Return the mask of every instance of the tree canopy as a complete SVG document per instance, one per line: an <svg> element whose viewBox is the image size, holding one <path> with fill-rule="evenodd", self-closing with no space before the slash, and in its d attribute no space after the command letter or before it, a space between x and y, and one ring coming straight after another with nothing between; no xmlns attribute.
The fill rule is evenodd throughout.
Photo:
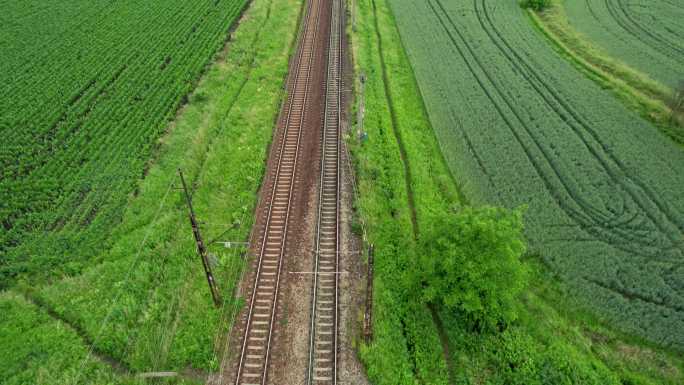
<svg viewBox="0 0 684 385"><path fill-rule="evenodd" d="M524 289L527 279L527 271L519 259L525 250L523 233L522 210L509 210L491 207L475 208L465 207L458 212L439 216L434 219L430 228L425 229L421 242L421 252L418 277L422 288L420 292L423 300L429 303L439 305L460 313L474 328L479 330L500 328L516 319L515 298Z"/></svg>

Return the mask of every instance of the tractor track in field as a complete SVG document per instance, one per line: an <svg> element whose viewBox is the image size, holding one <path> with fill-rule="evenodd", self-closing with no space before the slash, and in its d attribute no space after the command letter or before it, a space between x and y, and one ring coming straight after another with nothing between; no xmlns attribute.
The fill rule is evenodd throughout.
<svg viewBox="0 0 684 385"><path fill-rule="evenodd" d="M620 218L611 213L602 212L583 199L576 186L564 176L560 167L555 160L543 146L535 134L526 124L515 107L507 100L506 96L465 38L461 33L440 2L436 1L438 9L429 1L431 7L454 45L484 91L517 139L549 190L563 210L589 233L601 240L625 251L634 253L634 249L621 244L625 241L641 243L641 238L629 230L618 229L614 222ZM476 0L475 5L482 26L499 49L552 110L556 112L576 134L586 148L601 165L614 184L621 189L632 202L640 207L654 225L674 243L676 239L673 228L681 229L681 225L675 220L677 216L666 207L644 183L628 173L622 163L610 153L594 131L551 87L547 85L528 63L503 40L512 54L505 49L485 24L493 24L489 16L485 17L480 11ZM446 23L449 23L496 92L515 116L541 153L565 191L558 191L550 182L540 163L536 160L528 147L514 128L513 122L504 114L501 106L487 88L449 28ZM664 227L646 208L646 204L654 206L669 220L668 227ZM577 208L568 205L564 198L566 194L577 204ZM518 60L512 59L515 54ZM622 216L629 213L618 213ZM570 122L569 116L575 123ZM500 33L495 31L501 39Z"/></svg>
<svg viewBox="0 0 684 385"><path fill-rule="evenodd" d="M667 4L675 8L681 9L684 10L684 4L676 2L678 1L676 0L662 0L662 2Z"/></svg>
<svg viewBox="0 0 684 385"><path fill-rule="evenodd" d="M488 11L484 0L482 1L483 11L486 21L482 19L482 15L479 11L476 0L476 10L480 23L491 39L512 65L516 66L528 83L532 85L548 106L552 108L560 117L570 115L572 120L563 119L567 125L575 131L585 146L600 163L613 182L621 187L640 208L642 212L647 214L653 224L675 244L678 238L675 233L682 230L682 225L677 219L679 215L666 206L649 187L637 177L631 174L626 166L608 150L606 144L601 141L596 131L566 102L521 55L514 50L497 28ZM615 232L640 230L648 231L648 229L635 228L630 225L641 212L626 212L623 203L623 211L619 213L607 213L603 214L611 221L604 223L595 223L606 229ZM667 217L670 228L663 226L650 212L645 206L649 204L655 206L659 212ZM546 96L526 73L530 74L548 93L558 104L557 106ZM641 243L641 235L623 234L625 238ZM506 45L507 50L499 44L485 24L488 23L495 35ZM642 202L639 198L640 192L646 196L646 202ZM630 182L637 186L637 192L629 188ZM592 148L591 143L592 139L599 148Z"/></svg>
<svg viewBox="0 0 684 385"><path fill-rule="evenodd" d="M536 159L527 145L525 145L520 134L514 127L513 123L504 112L501 104L497 102L493 95L478 76L473 64L467 58L464 52L438 12L433 6L432 1L428 1L428 3L459 54L477 82L513 135L523 150L540 177L546 188L563 210L572 218L577 218L578 223L591 223L583 219L584 213L580 213L573 207L567 205L564 198L559 191L552 186L545 174L540 163ZM493 80L486 68L474 54L473 50L467 43L463 35L455 28L456 32L464 43L473 58L487 78L498 95L515 116L542 154L559 181L562 185L564 181L561 176L559 168L552 160L550 155L546 152L537 139L525 124L523 119L506 98L504 94ZM564 185L565 193L572 197L572 188L566 184ZM587 209L591 210L591 206Z"/></svg>
<svg viewBox="0 0 684 385"><path fill-rule="evenodd" d="M663 55L671 59L676 60L684 54L684 49L680 48L668 41L658 34L645 28L632 17L621 0L605 0L605 5L611 16L620 27L637 39L650 46Z"/></svg>
<svg viewBox="0 0 684 385"><path fill-rule="evenodd" d="M482 27L501 52L517 71L535 90L545 102L566 124L578 137L591 155L598 161L613 184L621 189L621 200L629 199L640 208L637 212L629 213L624 211L628 208L624 203L622 213L603 213L581 197L576 186L564 176L558 163L543 146L532 130L506 96L449 15L439 0L430 0L429 5L466 65L479 85L520 145L548 191L562 210L586 232L597 240L633 255L638 255L651 259L659 257L655 251L645 254L636 251L633 245L644 243L642 236L634 231L631 224L638 215L645 214L661 235L665 235L671 243L670 249L679 253L683 252L676 242L676 232L681 231L682 225L676 220L677 215L669 210L644 183L634 176L629 174L624 165L610 153L594 131L540 76L524 58L515 52L497 29L486 9L486 3L482 0L483 12L478 6L478 0L474 0L475 10ZM543 157L546 164L553 172L544 171L543 163L533 155L533 149L527 145L513 123L503 111L507 106ZM480 77L472 61L476 63L496 94L492 94ZM666 217L667 221L665 225L650 213L646 204L658 211L657 215ZM470 60L452 32L454 31L473 59ZM654 304L676 310L676 306L671 306L653 300ZM639 227L639 230L653 236L654 230ZM560 191L551 181L554 177L562 187ZM578 207L573 206L566 198L570 198ZM506 107L499 102L495 96L502 100ZM505 48L496 38L504 42ZM628 214L627 220L620 219Z"/></svg>
<svg viewBox="0 0 684 385"><path fill-rule="evenodd" d="M629 11L625 5L623 0L615 0L619 8L624 15L626 20L630 22L639 30L651 38L656 42L662 45L663 47L676 52L677 56L681 58L681 55L684 55L684 48L670 41L666 38L662 36L658 32L645 28Z"/></svg>
<svg viewBox="0 0 684 385"><path fill-rule="evenodd" d="M593 0L585 0L585 5L587 9L597 24L600 25L603 30L614 38L620 41L624 44L629 44L629 41L624 34L618 33L614 30L609 28L605 25L605 20L602 20L597 13L595 8L595 3L592 3ZM653 58L653 52L643 52L643 54ZM659 53L659 51L655 51Z"/></svg>
<svg viewBox="0 0 684 385"><path fill-rule="evenodd" d="M599 162L615 184L620 186L629 194L631 198L661 231L669 236L674 245L677 241L677 237L671 230L662 226L658 220L651 215L645 204L651 203L659 208L660 213L666 216L672 225L682 231L682 226L678 221L679 213L674 213L659 200L655 193L635 176L630 174L624 164L608 150L607 146L603 143L594 129L552 87L545 82L543 78L507 41L503 35L497 28L491 17L484 0L478 0L474 0L475 9L480 24L491 40L512 65L519 69L520 73L526 80L544 100L547 105L555 111L558 116L570 115L573 119L563 119L567 126L573 129L584 145ZM635 184L648 198L649 202L641 202L636 192L632 190L622 181L626 180ZM539 86L535 84L534 79L538 82L558 105L554 104ZM620 218L607 213L603 215L613 222ZM589 143L592 139L599 148L595 148ZM477 5L479 1L482 5L482 13ZM614 223L610 230L616 230L617 228ZM504 47L498 42L497 38L506 46ZM589 135L587 139L582 131ZM611 164L609 162L613 163L617 169ZM637 242L642 238L638 237Z"/></svg>

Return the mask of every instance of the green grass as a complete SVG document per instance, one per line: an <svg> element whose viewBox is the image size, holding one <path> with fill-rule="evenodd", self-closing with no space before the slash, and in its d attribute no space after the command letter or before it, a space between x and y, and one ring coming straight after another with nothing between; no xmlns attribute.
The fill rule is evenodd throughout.
<svg viewBox="0 0 684 385"><path fill-rule="evenodd" d="M5 292L0 294L0 354L2 361L0 368L0 382L6 385L41 384L70 384L76 372L82 372L86 381L80 382L86 384L133 384L111 368L94 357L88 357L88 348L74 330L59 321L55 320L17 294Z"/></svg>
<svg viewBox="0 0 684 385"><path fill-rule="evenodd" d="M375 245L374 318L374 343L362 347L362 358L367 365L369 377L376 384L412 384L417 379L432 384L447 384L448 373L436 327L426 306L410 303L400 281L416 257L416 239L422 226L429 225L429 217L442 210L448 210L459 202L459 192L442 158L433 156L440 153L438 145L430 126L409 65L390 14L384 1L358 0L356 10L358 19L357 30L353 35L356 73L365 73L365 108L364 129L368 135L368 140L360 144L351 138L360 198L355 204L367 227L368 241Z"/></svg>
<svg viewBox="0 0 684 385"><path fill-rule="evenodd" d="M564 1L559 0L553 0L550 7L540 12L529 11L530 17L535 25L549 40L559 53L573 63L577 68L599 84L602 88L610 90L628 107L636 111L643 117L651 121L662 131L679 144L684 144L684 129L677 119L672 120L672 110L668 107L667 103L673 92L671 88L664 85L605 52L584 36L572 28L567 18Z"/></svg>
<svg viewBox="0 0 684 385"><path fill-rule="evenodd" d="M111 223L107 246L93 244L88 266L71 268L66 263L65 274L43 283L24 278L14 287L82 334L82 341L74 340L70 344L92 346L96 354L110 357L134 373L171 370L188 371L201 376L217 368L224 341L234 313L242 304L232 296L245 264L238 250L209 247L220 263L213 269L225 302L221 308L215 309L210 298L201 264L196 253L185 205L178 189L177 168L181 166L192 188L195 210L204 227L205 240L213 239L243 241L249 237L259 188L265 168L266 154L283 95L283 87L303 1L297 0L254 0L232 38L232 42L206 74L179 115L160 142L160 148L144 179L140 180L130 196L121 223ZM46 360L62 360L67 367L81 358L72 353L41 355L38 350L30 350L37 366ZM1 371L14 373L21 363L3 361ZM28 334L14 335L17 344L27 342ZM56 261L66 258L63 252L52 255ZM79 376L79 382L87 381L86 376Z"/></svg>
<svg viewBox="0 0 684 385"><path fill-rule="evenodd" d="M355 203L357 223L365 223L366 239L375 245L374 316L374 340L369 344L360 346L360 355L372 384L385 384L677 384L684 380L681 353L667 351L639 338L621 333L589 311L571 288L560 283L560 278L536 256L526 256L525 264L531 272L529 287L517 301L520 318L503 333L475 334L457 314L438 309L434 314L424 305L413 302L414 294L406 292L407 275L421 250L417 246L411 210L415 211L418 240L422 229L433 225L432 216L443 210L457 210L464 205L479 205L486 201L478 184L473 182L466 169L468 154L456 153L453 147L440 148L423 105L420 89L416 84L410 62L417 58L406 54L387 0L356 0L355 4L356 30L351 32L356 74L365 73L363 128L369 134L365 142L349 137L358 184L358 195ZM442 150L450 160L464 159L453 171L454 179L444 164ZM359 109L361 84L356 80L357 96L355 108ZM449 354L446 358L442 342L447 344Z"/></svg>
<svg viewBox="0 0 684 385"><path fill-rule="evenodd" d="M455 352L452 365L458 369L458 383L519 384L604 384L675 385L684 381L684 368L681 353L667 351L636 337L620 333L590 312L583 303L575 299L572 289L559 283L558 278L538 262L538 258L531 258L525 260L533 273L529 289L521 298L518 322L501 334L487 335L473 334L463 327L455 315L442 312L442 318L445 323L451 350Z"/></svg>

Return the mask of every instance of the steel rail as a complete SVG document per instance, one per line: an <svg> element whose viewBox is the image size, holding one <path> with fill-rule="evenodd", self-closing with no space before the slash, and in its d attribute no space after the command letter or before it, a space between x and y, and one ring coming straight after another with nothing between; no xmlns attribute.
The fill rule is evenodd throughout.
<svg viewBox="0 0 684 385"><path fill-rule="evenodd" d="M311 0L308 5L296 63L296 71L288 104L281 145L278 151L277 169L273 181L265 228L261 245L254 282L254 286L247 315L247 319L235 384L240 385L265 385L267 381L271 349L271 343L277 305L281 272L286 243L289 218L304 120L309 92L314 53L321 8L318 0ZM274 267L265 266L266 261L272 263L274 258L277 259L277 267L275 272L264 272ZM265 289L270 300L257 300L260 289ZM248 345L250 340L265 341L265 345ZM276 205L279 213L284 211L284 219L281 214L276 222L274 212ZM276 245L277 254L266 253L274 248L267 248L268 244ZM262 311L266 307L271 313L254 314L257 308ZM254 326L268 324L268 331ZM260 354L248 354L250 350L264 351ZM315 13L315 23L310 23L311 13ZM268 317L268 321L255 321L254 319ZM267 334L263 337L254 336L263 332ZM274 282L274 286L268 286L263 283ZM308 54L308 59L304 65L303 60ZM267 306L257 304L267 302ZM281 175L285 168L287 174ZM267 290L274 290L271 295ZM287 190L286 194L278 192ZM293 125L293 115L296 120ZM299 87L303 77L303 84ZM275 242L268 241L275 238Z"/></svg>
<svg viewBox="0 0 684 385"><path fill-rule="evenodd" d="M342 67L341 14L341 0L332 0L331 21L326 84L326 97L322 140L317 224L316 225L316 247L312 288L311 321L309 348L309 359L307 375L307 384L337 384L338 314L339 283L340 219L341 175L340 171L341 141L341 71ZM322 278L331 276L335 277L322 282ZM333 315L320 314L332 311ZM334 252L329 245L334 242ZM331 296L332 300L320 300ZM333 270L322 272L323 268ZM332 287L326 284L334 281ZM334 219L334 227L329 223ZM330 348L319 348L330 345Z"/></svg>

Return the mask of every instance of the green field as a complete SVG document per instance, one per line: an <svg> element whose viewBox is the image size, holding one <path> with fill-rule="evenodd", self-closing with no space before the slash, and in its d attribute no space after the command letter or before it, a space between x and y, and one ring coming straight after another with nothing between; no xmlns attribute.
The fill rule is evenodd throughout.
<svg viewBox="0 0 684 385"><path fill-rule="evenodd" d="M684 80L684 6L679 0L652 1L646 0L603 0L599 1L585 0L567 1L563 2L571 26L613 56L625 62L670 87L675 87L680 81Z"/></svg>
<svg viewBox="0 0 684 385"><path fill-rule="evenodd" d="M10 1L3 5L0 27L3 54L0 60L0 134L4 141L0 155L0 218L3 228L0 238L0 251L6 256L0 268L0 287L6 287L18 274L34 274L47 278L59 272L76 273L104 246L110 244L112 227L121 220L122 213L137 180L144 176L146 166L158 145L157 140L166 130L207 64L224 44L229 28L246 4L246 0L204 0L190 4L182 1L148 1L116 2L100 1L71 1L67 7L60 2Z"/></svg>
<svg viewBox="0 0 684 385"><path fill-rule="evenodd" d="M640 339L619 333L586 310L583 303L573 299L577 288L558 284L558 275L539 263L538 256L530 255L523 260L530 272L529 288L517 299L519 319L501 333L478 333L469 328L459 313L427 306L408 291L406 282L423 252L420 240L437 226L436 219L446 211L468 211L467 206L476 207L484 201L476 192L478 184L454 172L454 179L442 162L441 152L430 122L434 119L429 105L425 111L421 98L424 84L416 83L409 58L405 54L390 6L392 0L360 0L355 2L356 29L352 32L356 72L364 75L363 95L357 79L357 107L364 105L363 126L368 135L367 140L348 139L352 147L358 181L357 214L367 240L375 244L374 317L373 342L361 345L360 354L372 383L392 385L401 384L575 384L618 385L629 384L650 385L677 384L684 380L680 354L666 352ZM453 169L464 169L467 153L460 168L451 162ZM443 154L454 157L453 149Z"/></svg>
<svg viewBox="0 0 684 385"><path fill-rule="evenodd" d="M121 186L100 162L100 169L88 168L102 184L119 190L94 189L87 198L99 203L96 218L91 224L66 221L64 228L38 227L23 234L47 240L25 242L3 251L3 287L10 287L0 298L3 349L0 372L3 383L114 384L141 382L131 377L144 371L178 371L182 375L169 383L198 383L219 366L226 334L240 301L232 296L245 264L238 249L209 248L216 258L215 274L225 302L221 308L213 307L200 261L197 257L184 202L178 190L177 167L182 167L192 188L195 211L204 224L205 239L246 240L249 235L266 156L283 94L283 87L302 3L298 0L254 0L238 28L231 35L230 44L222 51L233 18L199 25L194 29L214 28L213 48L203 51L174 42L173 47L205 56L200 65L177 70L189 78L182 89L158 85L158 92L180 92L175 99L157 99L158 109L133 108L138 101L132 85L143 87L145 83L122 85L103 93L103 97L120 89L122 100L101 105L103 109L135 113L156 124L156 136L135 136L126 141L119 131L110 135L90 135L90 146L81 146L84 154L99 149L97 160L125 173L130 180ZM201 15L193 23L216 17L222 7L236 17L235 4L213 2L190 7ZM134 75L151 83L163 80L155 54L150 50L151 73L139 67ZM183 39L170 25L142 17L145 26L166 26L165 37ZM183 5L179 2L157 6L183 19ZM125 6L123 12L148 13L149 2ZM142 126L129 127L113 118L100 121L115 126L119 123L132 133L144 131ZM65 173L70 183L93 180L87 175ZM75 134L88 135L85 124L97 123L89 117ZM213 57L216 61L200 80L202 69ZM60 206L64 213L77 216L79 211ZM175 111L183 99L188 99L176 118ZM51 168L51 157L42 159ZM136 44L128 47L137 52ZM154 111L167 111L157 116Z"/></svg>
<svg viewBox="0 0 684 385"><path fill-rule="evenodd" d="M509 207L527 205L526 230L531 252L542 256L546 264L570 283L577 293L608 319L617 322L622 328L667 346L684 349L684 276L682 232L684 228L684 176L681 172L684 156L681 149L650 124L625 107L559 56L536 30L516 2L468 1L451 2L432 0L425 2L391 0L390 4L443 152L454 175L469 182L464 188L465 195L474 201Z"/></svg>
<svg viewBox="0 0 684 385"><path fill-rule="evenodd" d="M358 0L353 12L357 21L352 37L356 70L366 78L361 95L361 84L357 81L357 107L364 105L363 126L368 135L365 142L350 138L358 181L357 216L367 240L375 245L374 316L373 342L361 345L360 354L372 384L577 384L615 385L628 384L650 385L677 384L684 380L680 355L665 352L641 340L619 333L584 309L583 304L572 299L576 289L557 284L558 276L539 264L539 258L533 255L526 257L524 262L530 272L529 287L517 300L519 319L501 333L478 333L469 328L459 313L433 306L429 307L408 290L406 283L424 251L422 239L439 226L437 220L445 211L466 212L479 206L472 181L460 176L452 178L442 159L441 151L424 106L409 60L404 50L387 0Z"/></svg>
<svg viewBox="0 0 684 385"><path fill-rule="evenodd" d="M357 340L363 314L352 314L349 334L370 383L378 385L679 385L684 383L684 160L681 130L669 118L664 96L683 73L684 6L677 1L553 0L550 9L536 13L523 9L517 0L347 0L354 96L346 140L353 181L352 229L365 250L374 245L373 336L369 342ZM214 307L179 188L178 168L183 169L205 240L249 241L258 196L305 0L162 0L45 2L10 0L0 11L0 222L0 384L92 385L201 384L217 372L231 342L227 338L244 300L234 296L248 265L245 250L209 244L214 273L224 302ZM141 372L177 371L176 378L144 380Z"/></svg>
<svg viewBox="0 0 684 385"><path fill-rule="evenodd" d="M649 121L678 144L684 144L684 114L673 96L676 91L626 63L619 57L615 57L571 26L563 0L550 0L549 5L541 11L527 10L530 19L537 29L547 38L549 43L559 55L565 58L581 72L594 81L602 88L610 91L628 108L640 114L644 119Z"/></svg>

